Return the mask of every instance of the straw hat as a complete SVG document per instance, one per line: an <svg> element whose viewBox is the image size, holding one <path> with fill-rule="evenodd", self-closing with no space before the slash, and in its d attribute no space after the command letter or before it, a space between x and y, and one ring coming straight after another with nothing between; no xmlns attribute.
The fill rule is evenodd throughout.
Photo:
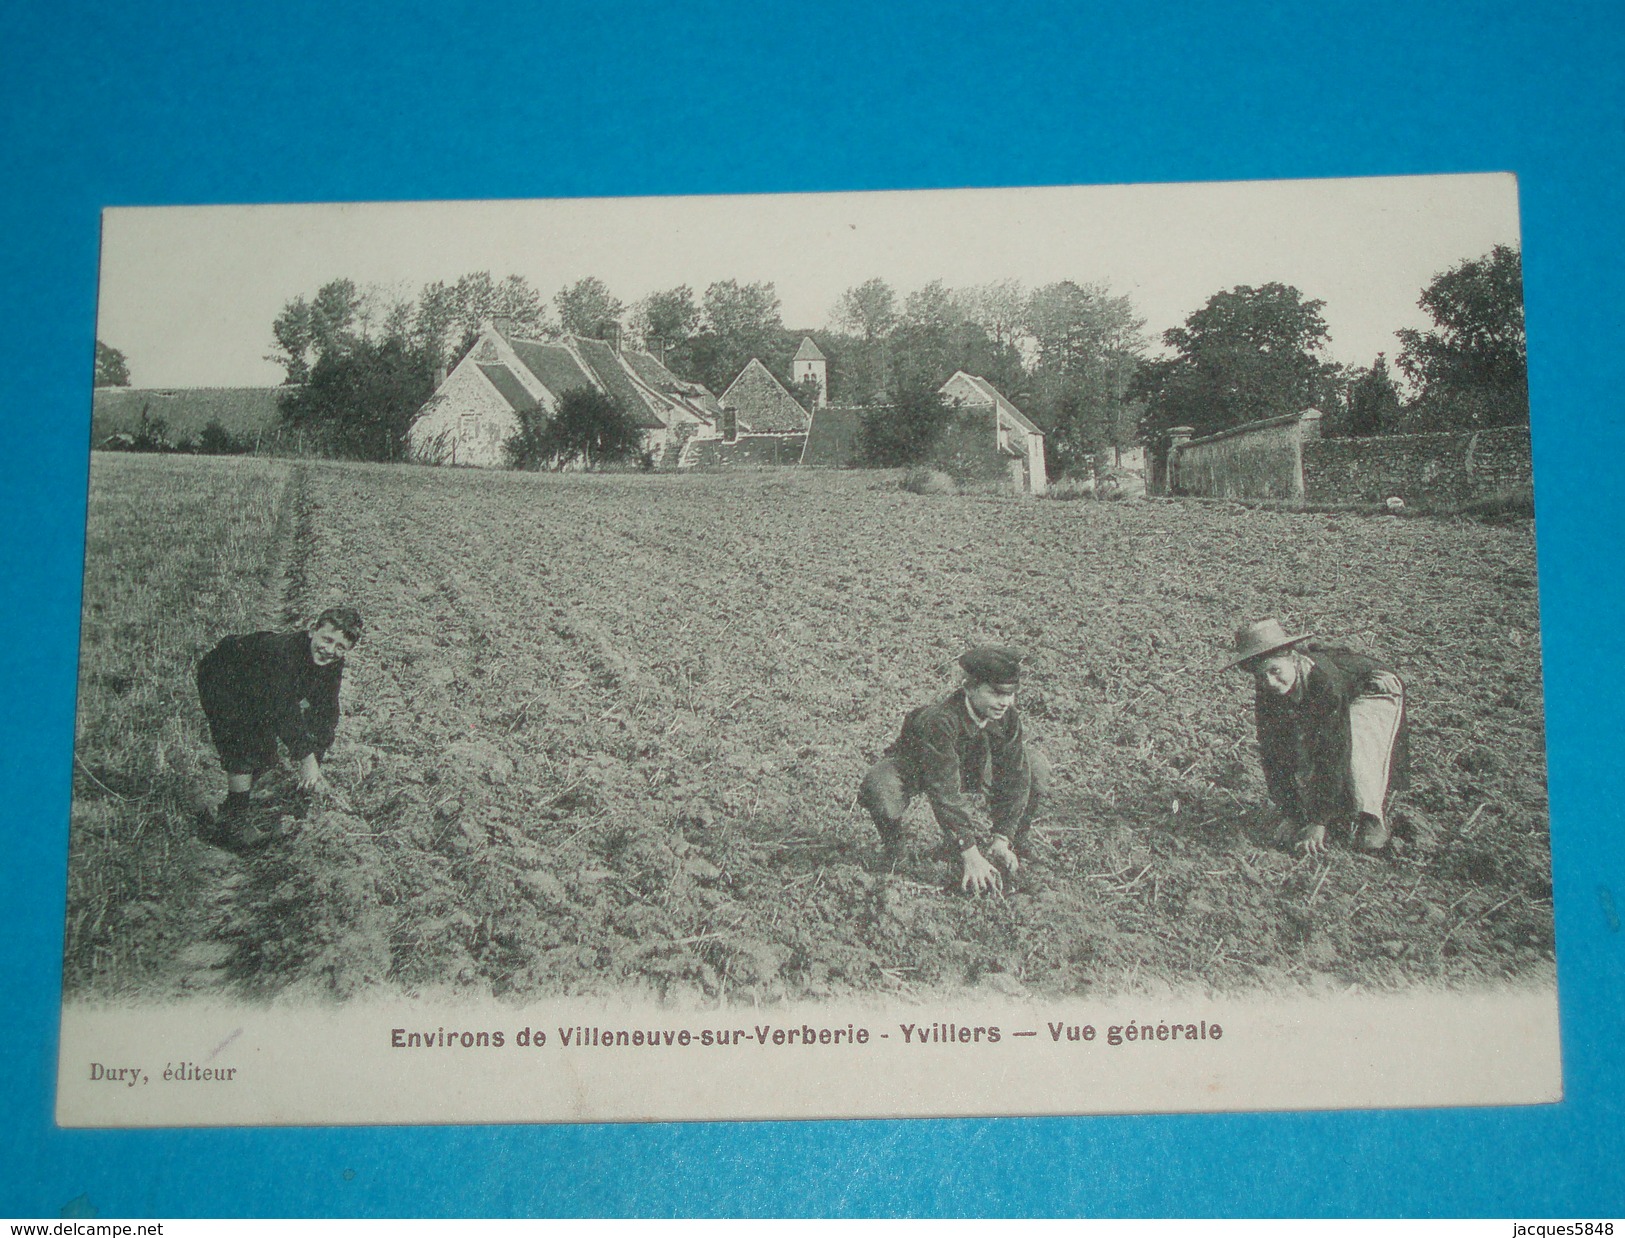
<svg viewBox="0 0 1625 1238"><path fill-rule="evenodd" d="M1235 634L1235 655L1221 666L1220 670L1227 670L1241 665L1256 658L1290 647L1311 638L1311 633L1289 635L1276 618L1267 618L1243 624Z"/></svg>

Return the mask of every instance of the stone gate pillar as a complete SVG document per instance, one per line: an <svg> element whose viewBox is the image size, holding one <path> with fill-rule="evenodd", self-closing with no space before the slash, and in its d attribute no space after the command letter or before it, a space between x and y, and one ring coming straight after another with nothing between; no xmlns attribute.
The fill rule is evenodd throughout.
<svg viewBox="0 0 1625 1238"><path fill-rule="evenodd" d="M1302 411L1298 417L1297 433L1294 442L1295 468L1292 483L1292 499L1301 505L1307 502L1307 491L1304 465L1305 443L1321 439L1322 412L1317 409L1309 408Z"/></svg>
<svg viewBox="0 0 1625 1238"><path fill-rule="evenodd" d="M1179 457L1182 450L1194 434L1194 428L1189 426L1176 426L1169 429L1169 445L1165 464L1164 493L1171 495L1179 493Z"/></svg>

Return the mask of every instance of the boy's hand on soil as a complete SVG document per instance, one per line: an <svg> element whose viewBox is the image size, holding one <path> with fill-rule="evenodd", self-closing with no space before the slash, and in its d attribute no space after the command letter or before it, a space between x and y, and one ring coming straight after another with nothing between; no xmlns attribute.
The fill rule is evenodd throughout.
<svg viewBox="0 0 1625 1238"><path fill-rule="evenodd" d="M962 853L963 873L961 883L962 890L973 893L998 892L1002 890L1002 879L998 871L981 853L977 847L973 846Z"/></svg>
<svg viewBox="0 0 1625 1238"><path fill-rule="evenodd" d="M989 846L988 855L991 860L1002 867L1005 873L1013 877L1019 872L1021 864L1008 839L1001 836L995 836Z"/></svg>
<svg viewBox="0 0 1625 1238"><path fill-rule="evenodd" d="M1304 852L1306 856L1323 854L1326 849L1326 831L1324 825L1312 825L1304 828L1299 837L1297 847Z"/></svg>

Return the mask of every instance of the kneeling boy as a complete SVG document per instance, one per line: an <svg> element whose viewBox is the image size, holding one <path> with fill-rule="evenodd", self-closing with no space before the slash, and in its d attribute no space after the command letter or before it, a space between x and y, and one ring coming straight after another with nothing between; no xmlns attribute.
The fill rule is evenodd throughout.
<svg viewBox="0 0 1625 1238"><path fill-rule="evenodd" d="M1048 784L1049 764L1042 754L1027 744L1015 700L1019 685L1021 653L1008 647L980 646L967 651L958 661L965 674L964 684L942 701L913 710L906 716L898 739L863 779L858 797L877 825L888 862L895 862L905 850L903 815L912 797L923 793L962 863L961 888L968 891L1000 890L1006 878L1014 878L1028 853L1031 825ZM965 794L986 791L991 827L984 856L978 826Z"/></svg>
<svg viewBox="0 0 1625 1238"><path fill-rule="evenodd" d="M228 781L228 794L216 821L217 840L238 844L257 841L245 820L254 779L278 764L277 745L280 740L297 766L297 785L304 791L322 786L320 763L335 737L344 659L361 635L363 621L356 610L338 606L324 611L309 631L269 632L227 636L200 661L197 678L200 700Z"/></svg>

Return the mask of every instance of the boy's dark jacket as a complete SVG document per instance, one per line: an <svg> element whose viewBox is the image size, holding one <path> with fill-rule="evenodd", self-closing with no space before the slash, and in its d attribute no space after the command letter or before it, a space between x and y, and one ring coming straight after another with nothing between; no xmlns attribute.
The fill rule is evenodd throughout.
<svg viewBox="0 0 1625 1238"><path fill-rule="evenodd" d="M1270 796L1290 820L1305 825L1328 825L1351 814L1355 803L1352 781L1349 707L1379 673L1393 673L1383 662L1348 649L1310 643L1298 647L1312 665L1308 674L1285 697L1259 688L1256 698L1256 725L1262 765ZM1407 784L1409 760L1408 723L1403 706L1390 764L1390 789L1400 789Z"/></svg>
<svg viewBox="0 0 1625 1238"><path fill-rule="evenodd" d="M334 740L339 716L339 693L343 670L342 660L321 668L311 660L309 634L301 631L278 633L268 631L226 637L200 661L198 674L199 692L207 712L223 716L248 729L271 728L295 761L312 754L323 756Z"/></svg>
<svg viewBox="0 0 1625 1238"><path fill-rule="evenodd" d="M987 788L993 832L1013 838L1028 804L1031 772L1025 756L1024 735L1019 713L1013 704L1000 719L990 720L980 728L972 721L964 692L961 688L940 702L915 709L906 716L899 738L885 752L898 760L908 794L926 794L940 826L962 852L977 842L976 823L964 793Z"/></svg>

